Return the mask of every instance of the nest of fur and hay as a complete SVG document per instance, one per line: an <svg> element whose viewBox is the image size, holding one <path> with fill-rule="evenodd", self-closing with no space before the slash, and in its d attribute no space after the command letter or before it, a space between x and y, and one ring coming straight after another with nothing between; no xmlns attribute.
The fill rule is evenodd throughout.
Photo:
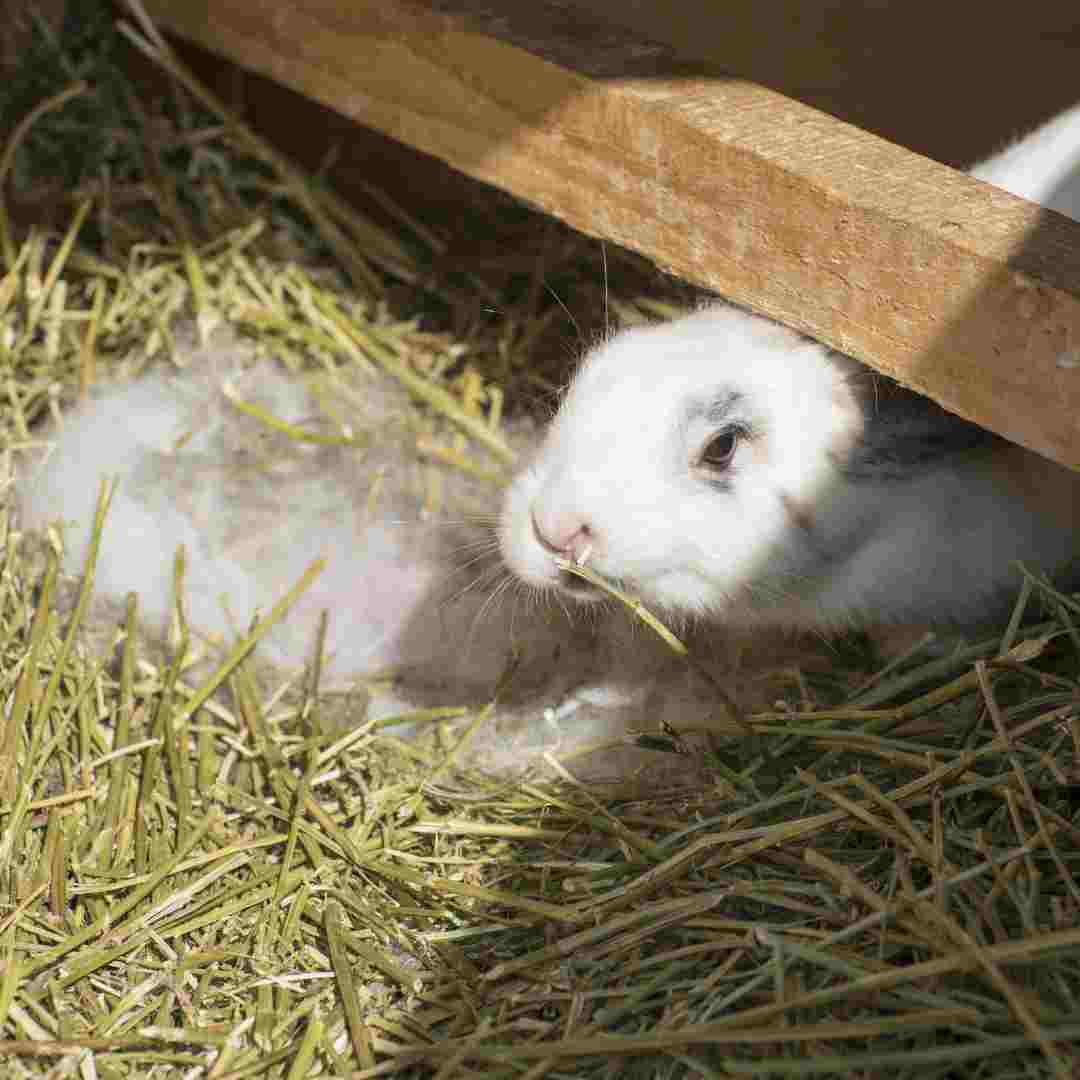
<svg viewBox="0 0 1080 1080"><path fill-rule="evenodd" d="M135 601L106 643L84 634L94 575L65 588L53 539L23 536L4 507L0 590L0 1055L7 1077L401 1077L1072 1076L1080 1066L1080 720L1080 604L1031 575L1021 579L1015 616L997 637L930 655L924 642L879 670L861 639L818 648L811 663L772 671L773 709L733 716L719 686L715 725L702 734L653 725L635 740L652 754L693 758L693 783L646 795L584 785L566 760L514 777L489 775L463 753L476 730L499 714L498 697L417 713L408 739L363 712L329 718L314 662L304 679L284 685L251 665L252 646L283 609L275 608L207 674L193 680L178 642L162 657L142 646ZM24 227L0 210L0 344L7 374L0 416L7 493L43 428L96 383L172 362L179 335L230 328L300 377L386 379L404 388L401 425L414 441L419 500L438 498L440 469L463 469L497 485L511 467L503 405L552 388L529 359L566 316L546 279L580 282L582 302L631 320L662 313L636 296L641 271L617 253L604 280L594 245L559 232L559 260L492 277L447 269L447 240L380 195L369 218L284 162L204 91L134 12L123 34L172 78L151 121L136 104L107 18L78 47L42 32L9 100L51 70L51 90L2 114L9 132L0 167L8 207L38 206L62 159L69 195L48 191L55 226ZM483 214L550 253L550 227L494 196ZM86 148L109 146L108 170Z"/></svg>

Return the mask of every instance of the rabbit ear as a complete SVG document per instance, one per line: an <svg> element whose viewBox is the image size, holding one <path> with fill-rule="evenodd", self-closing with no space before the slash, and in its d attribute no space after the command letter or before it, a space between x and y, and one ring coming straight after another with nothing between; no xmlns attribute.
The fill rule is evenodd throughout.
<svg viewBox="0 0 1080 1080"><path fill-rule="evenodd" d="M1080 106L1075 106L1058 115L993 156L973 166L970 175L1080 221Z"/></svg>

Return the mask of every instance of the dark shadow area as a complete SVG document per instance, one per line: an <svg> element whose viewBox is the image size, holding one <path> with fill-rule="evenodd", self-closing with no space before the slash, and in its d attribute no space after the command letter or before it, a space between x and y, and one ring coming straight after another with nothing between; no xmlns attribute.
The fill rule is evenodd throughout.
<svg viewBox="0 0 1080 1080"><path fill-rule="evenodd" d="M702 74L737 76L754 81L933 159L961 169L1080 98L1075 61L1080 44L1080 22L1075 5L1065 0L1052 0L1029 9L964 0L944 4L933 0L875 0L865 3L830 0L776 0L767 4L746 0L709 4L689 0L668 4L648 0L573 0L573 6L673 46L682 59L700 61Z"/></svg>

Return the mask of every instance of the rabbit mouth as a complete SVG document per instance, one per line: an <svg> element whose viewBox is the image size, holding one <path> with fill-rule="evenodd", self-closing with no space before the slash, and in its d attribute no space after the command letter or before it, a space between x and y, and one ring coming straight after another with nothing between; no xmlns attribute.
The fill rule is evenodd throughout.
<svg viewBox="0 0 1080 1080"><path fill-rule="evenodd" d="M591 580L575 573L571 570L560 567L554 582L559 592L582 604L596 604L616 598L628 603L637 594L631 582L625 579L607 575L591 567L592 572L599 580Z"/></svg>

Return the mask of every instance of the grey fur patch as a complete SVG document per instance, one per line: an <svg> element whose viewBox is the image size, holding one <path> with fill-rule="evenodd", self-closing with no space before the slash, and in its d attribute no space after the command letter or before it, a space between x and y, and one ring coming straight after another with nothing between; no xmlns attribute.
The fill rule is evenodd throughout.
<svg viewBox="0 0 1080 1080"><path fill-rule="evenodd" d="M713 426L719 427L737 413L744 400L744 395L740 392L727 389L720 389L713 393L692 398L687 404L685 412L685 421L689 423L701 419Z"/></svg>
<svg viewBox="0 0 1080 1080"><path fill-rule="evenodd" d="M835 463L847 478L856 482L902 482L940 467L957 455L992 449L1005 441L1000 437L946 410L933 401L883 376L867 371L865 384L857 387L865 418L862 435L849 452Z"/></svg>

